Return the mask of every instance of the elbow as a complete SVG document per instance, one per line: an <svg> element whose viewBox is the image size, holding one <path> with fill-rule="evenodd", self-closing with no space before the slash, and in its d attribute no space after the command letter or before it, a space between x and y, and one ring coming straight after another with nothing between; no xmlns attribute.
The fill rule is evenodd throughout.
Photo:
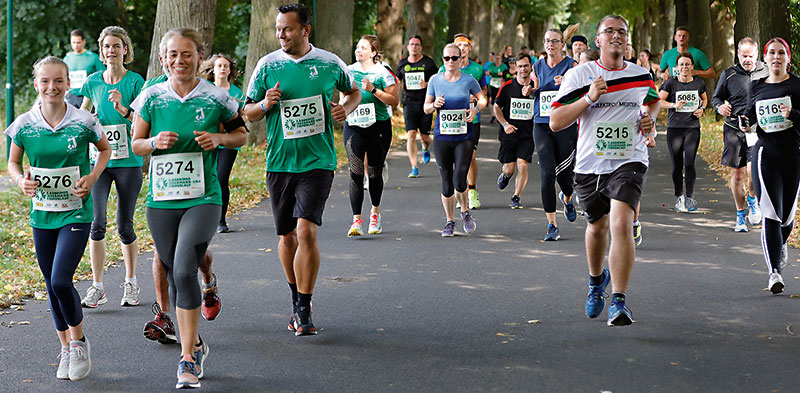
<svg viewBox="0 0 800 393"><path fill-rule="evenodd" d="M549 126L550 128L553 132L557 132L562 130L565 128L563 124L556 119L553 118L551 112L551 117L549 122Z"/></svg>

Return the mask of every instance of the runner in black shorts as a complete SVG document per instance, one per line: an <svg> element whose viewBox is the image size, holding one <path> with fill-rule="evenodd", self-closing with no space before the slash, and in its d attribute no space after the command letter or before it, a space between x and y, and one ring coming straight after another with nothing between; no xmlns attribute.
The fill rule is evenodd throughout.
<svg viewBox="0 0 800 393"><path fill-rule="evenodd" d="M432 58L422 54L422 37L414 36L409 39L407 46L409 56L400 60L397 67L397 76L404 85L403 106L405 124L407 135L407 144L406 148L411 166L411 170L408 177L415 178L419 176L419 170L417 166L417 154L416 135L419 131L422 145L423 162L427 164L431 159L430 150L431 141L430 132L433 119L431 114L424 113L423 108L427 83L431 77L437 73L437 68Z"/></svg>

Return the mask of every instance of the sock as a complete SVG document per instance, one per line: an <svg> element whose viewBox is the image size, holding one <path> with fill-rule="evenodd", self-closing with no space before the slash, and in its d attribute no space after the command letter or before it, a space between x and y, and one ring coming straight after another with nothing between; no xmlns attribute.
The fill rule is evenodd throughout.
<svg viewBox="0 0 800 393"><path fill-rule="evenodd" d="M194 345L194 346L198 347L197 346L201 347L203 346L203 342L202 337L198 335L198 339L199 343Z"/></svg>
<svg viewBox="0 0 800 393"><path fill-rule="evenodd" d="M298 306L301 307L310 307L311 304L312 294L307 294L299 293L298 291Z"/></svg>
<svg viewBox="0 0 800 393"><path fill-rule="evenodd" d="M214 275L212 273L212 278L210 283L205 283L204 280L202 284L202 288L203 290L207 290L211 289L216 286L216 279Z"/></svg>
<svg viewBox="0 0 800 393"><path fill-rule="evenodd" d="M746 209L744 210L737 210L737 216L744 216L742 217L746 216L747 211Z"/></svg>
<svg viewBox="0 0 800 393"><path fill-rule="evenodd" d="M468 189L472 190L476 190L476 185L473 184L469 184L468 187Z"/></svg>
<svg viewBox="0 0 800 393"><path fill-rule="evenodd" d="M751 204L756 202L756 198L754 197L752 197L748 194L747 196L746 194L747 200L750 204L751 202Z"/></svg>
<svg viewBox="0 0 800 393"><path fill-rule="evenodd" d="M626 295L625 293L619 292L614 292L611 297L615 300L618 299L625 301Z"/></svg>
<svg viewBox="0 0 800 393"><path fill-rule="evenodd" d="M128 282L133 284L138 287L137 280L136 276L133 277L129 278L126 277L125 280L125 282Z"/></svg>
<svg viewBox="0 0 800 393"><path fill-rule="evenodd" d="M86 342L85 335L83 336L78 340L75 341L80 341L85 343Z"/></svg>
<svg viewBox="0 0 800 393"><path fill-rule="evenodd" d="M295 305L298 303L298 292L296 283L288 283L289 286L291 291L292 299L292 304Z"/></svg>
<svg viewBox="0 0 800 393"><path fill-rule="evenodd" d="M638 219L636 220L634 220L634 226L636 226L640 225L640 223Z"/></svg>
<svg viewBox="0 0 800 393"><path fill-rule="evenodd" d="M69 346L62 346L61 349L62 352L68 352L70 348Z"/></svg>
<svg viewBox="0 0 800 393"><path fill-rule="evenodd" d="M603 283L605 276L604 278L604 273L599 274L601 275L594 276L590 274L589 276L590 280L590 285L597 286L601 285Z"/></svg>
<svg viewBox="0 0 800 393"><path fill-rule="evenodd" d="M93 281L93 283L92 285L101 290L103 290L104 289L103 284L104 283L100 282Z"/></svg>

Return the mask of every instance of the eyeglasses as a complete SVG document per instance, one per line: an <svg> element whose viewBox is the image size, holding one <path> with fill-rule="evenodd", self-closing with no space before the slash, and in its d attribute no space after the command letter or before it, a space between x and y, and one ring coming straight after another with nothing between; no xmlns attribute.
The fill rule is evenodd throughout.
<svg viewBox="0 0 800 393"><path fill-rule="evenodd" d="M620 37L624 37L628 35L628 31L625 29L618 29L608 28L603 30L602 29L601 33L611 36L613 36L616 32Z"/></svg>
<svg viewBox="0 0 800 393"><path fill-rule="evenodd" d="M459 60L462 58L459 56L443 56L443 60L446 61L452 61L454 62Z"/></svg>
<svg viewBox="0 0 800 393"><path fill-rule="evenodd" d="M546 44L558 44L562 43L562 40L558 39L550 40L545 39L544 42Z"/></svg>

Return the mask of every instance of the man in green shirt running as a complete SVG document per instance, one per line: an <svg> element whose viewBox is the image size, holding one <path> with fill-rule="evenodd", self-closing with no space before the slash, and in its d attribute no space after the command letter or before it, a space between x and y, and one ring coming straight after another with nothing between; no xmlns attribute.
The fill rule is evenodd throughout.
<svg viewBox="0 0 800 393"><path fill-rule="evenodd" d="M98 71L104 71L106 67L97 54L86 49L84 34L81 30L75 29L70 34L70 43L73 50L66 55L63 60L69 66L70 89L67 93L66 98L67 102L77 108L80 108L83 98L80 93L80 90L88 76Z"/></svg>
<svg viewBox="0 0 800 393"><path fill-rule="evenodd" d="M694 60L694 69L692 72L692 76L708 79L713 79L715 76L715 72L707 57L701 50L689 45L690 35L688 28L684 26L678 26L673 37L676 43L676 47L669 50L664 53L659 67L664 71L661 78L665 81L669 78L677 76L677 59L679 54L686 52L690 53Z"/></svg>

